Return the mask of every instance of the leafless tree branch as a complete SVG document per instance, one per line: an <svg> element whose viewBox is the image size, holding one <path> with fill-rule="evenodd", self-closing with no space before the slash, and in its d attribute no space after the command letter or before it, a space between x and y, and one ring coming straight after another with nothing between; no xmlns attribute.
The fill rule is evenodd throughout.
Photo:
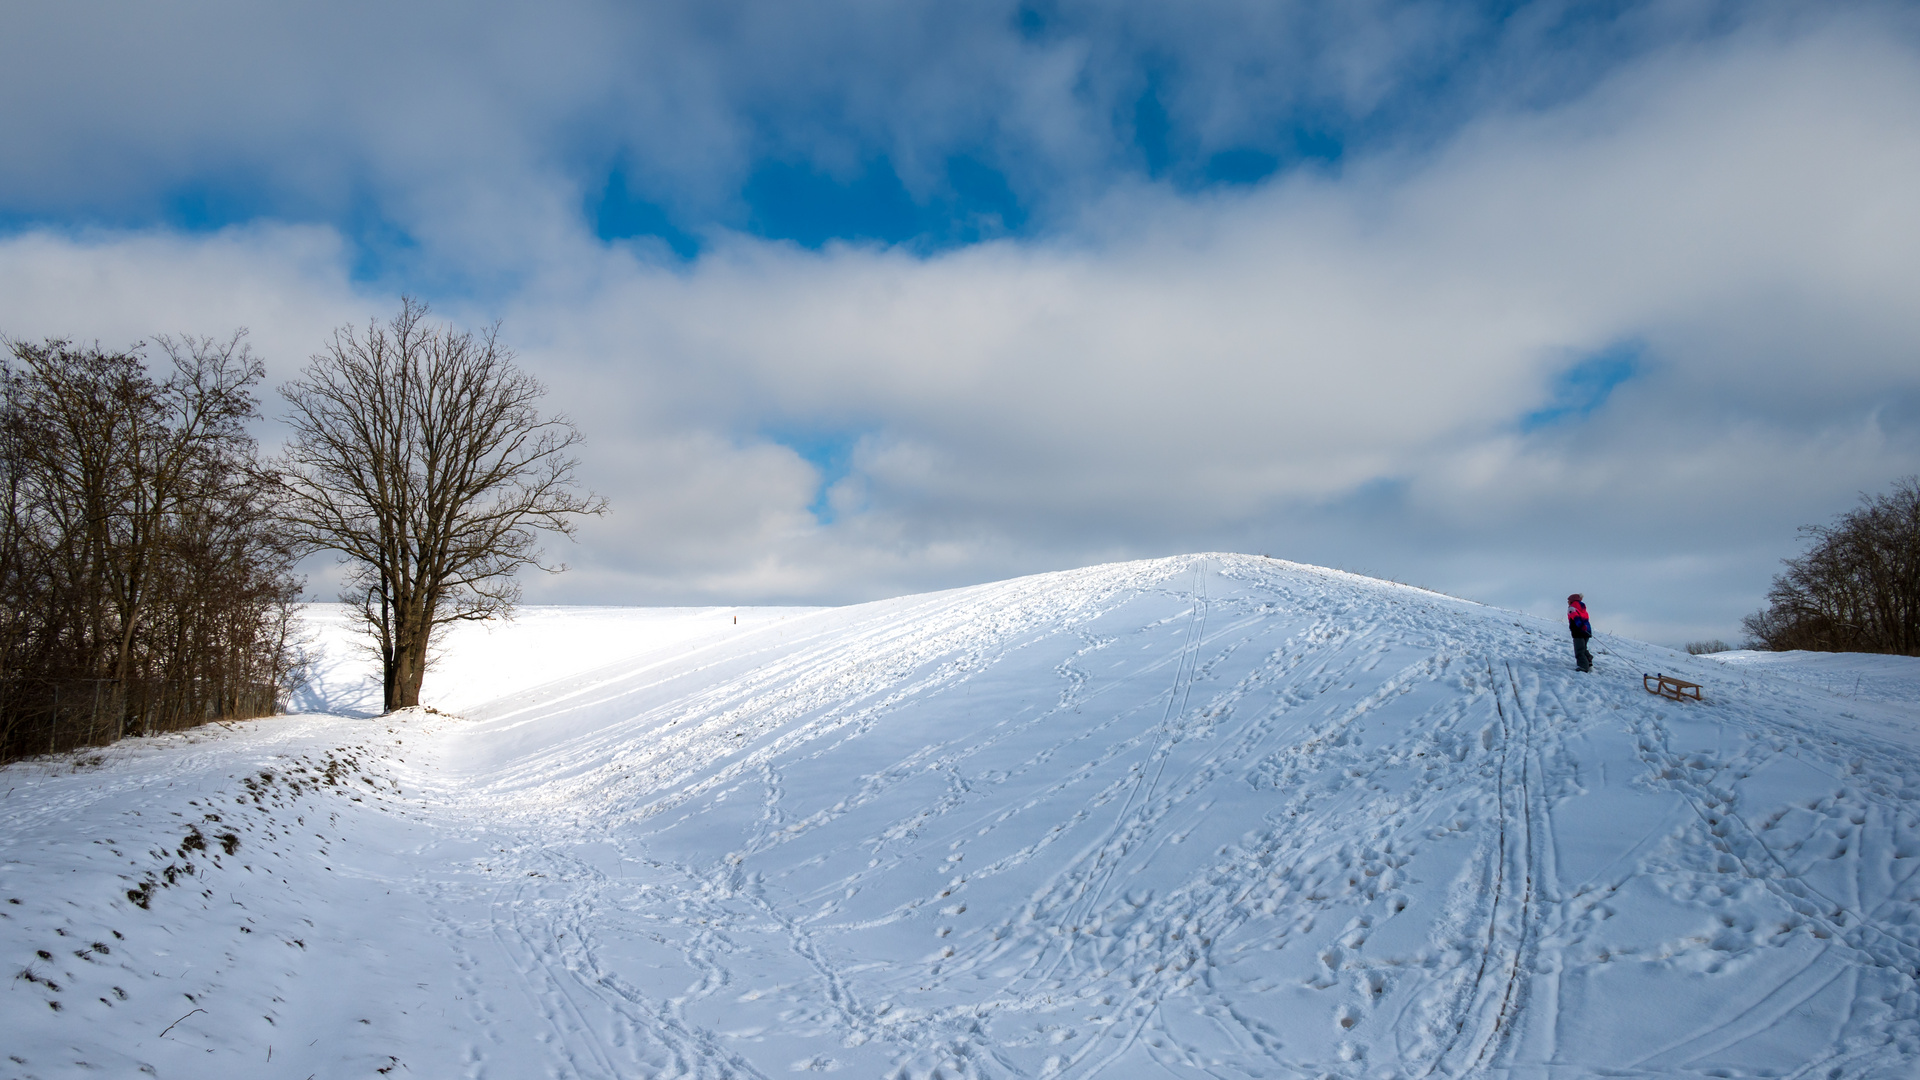
<svg viewBox="0 0 1920 1080"><path fill-rule="evenodd" d="M311 550L333 550L355 568L346 599L359 608L382 656L385 705L389 710L417 705L434 631L449 622L509 615L520 594L514 575L522 566L540 566L539 533L572 536L579 516L603 513L605 500L576 489L578 431L563 416L543 417L536 408L545 388L514 366L512 353L499 343L497 325L477 334L426 324L427 306L409 297L391 320L341 328L294 382L283 388L294 433L279 463L284 519L295 542Z"/></svg>

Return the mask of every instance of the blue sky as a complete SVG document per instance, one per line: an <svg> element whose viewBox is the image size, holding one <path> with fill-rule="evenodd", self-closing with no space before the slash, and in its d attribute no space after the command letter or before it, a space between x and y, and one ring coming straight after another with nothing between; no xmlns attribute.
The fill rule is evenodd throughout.
<svg viewBox="0 0 1920 1080"><path fill-rule="evenodd" d="M846 601L1109 559L1203 549L1253 550L1383 574L1499 603L1540 608L1579 588L1603 624L1665 641L1732 634L1805 524L1920 468L1920 334L1910 300L1920 275L1920 26L1912 5L1727 3L961 3L880 5L846 2L588 4L11 5L0 18L14 52L0 75L0 334L120 339L249 327L276 380L291 376L331 327L388 313L409 292L463 326L494 322L589 438L583 472L616 508L565 555L572 573L528 582L530 599L575 602Z"/></svg>
<svg viewBox="0 0 1920 1080"><path fill-rule="evenodd" d="M1591 355L1580 358L1558 375L1554 382L1549 403L1525 416L1521 424L1521 431L1530 433L1558 426L1574 425L1588 419L1608 402L1615 390L1641 372L1645 364L1645 344L1636 340L1613 345Z"/></svg>
<svg viewBox="0 0 1920 1080"><path fill-rule="evenodd" d="M210 230L261 219L329 222L378 260L408 229L410 189L438 169L486 164L541 168L587 195L580 211L603 239L659 236L683 259L698 256L701 235L716 229L817 247L835 240L940 247L1047 233L1098 191L1126 181L1160 183L1186 194L1253 184L1296 170L1337 171L1347 155L1428 147L1489 110L1538 107L1573 98L1620 68L1661 49L1723 36L1752 5L1433 3L1323 5L1210 2L1184 6L1029 2L870 6L656 3L615 11L561 4L552 19L488 5L408 4L387 42L370 38L376 7L292 5L279 17L232 18L244 6L201 2L159 12L126 3L75 15L56 5L26 5L8 13L16 41L35 42L11 79L18 135L57 156L8 168L8 223ZM439 147L442 137L517 145Z"/></svg>

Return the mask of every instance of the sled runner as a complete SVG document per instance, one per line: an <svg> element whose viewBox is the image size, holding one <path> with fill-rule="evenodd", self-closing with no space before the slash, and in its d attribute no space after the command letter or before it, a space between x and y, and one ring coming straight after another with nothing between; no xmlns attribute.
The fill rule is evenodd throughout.
<svg viewBox="0 0 1920 1080"><path fill-rule="evenodd" d="M1660 674L1655 675L1643 675L1643 685L1648 692L1677 701L1689 700L1702 701L1700 685Z"/></svg>

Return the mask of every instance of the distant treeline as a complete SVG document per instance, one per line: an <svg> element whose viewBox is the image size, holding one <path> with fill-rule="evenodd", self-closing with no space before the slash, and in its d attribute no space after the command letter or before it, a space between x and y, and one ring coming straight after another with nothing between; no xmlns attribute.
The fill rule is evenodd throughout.
<svg viewBox="0 0 1920 1080"><path fill-rule="evenodd" d="M1785 561L1787 571L1776 578L1769 592L1767 607L1743 620L1752 647L1773 650L1841 651L1920 655L1920 477L1907 477L1882 496L1863 497L1861 506L1841 516L1832 526L1808 526L1801 531L1813 542L1805 555Z"/></svg>
<svg viewBox="0 0 1920 1080"><path fill-rule="evenodd" d="M156 338L162 371L150 373L141 348L116 353L57 339L35 345L10 341L0 359L0 665L0 760L112 741L124 735L178 729L218 719L273 713L298 661L289 626L300 588L291 573L293 556L274 525L271 479L260 470L246 424L258 415L253 389L264 373L238 333L229 340Z"/></svg>

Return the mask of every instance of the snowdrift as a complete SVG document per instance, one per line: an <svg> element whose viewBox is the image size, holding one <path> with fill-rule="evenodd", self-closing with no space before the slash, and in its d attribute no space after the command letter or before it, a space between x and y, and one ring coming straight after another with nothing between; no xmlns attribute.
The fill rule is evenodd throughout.
<svg viewBox="0 0 1920 1080"><path fill-rule="evenodd" d="M1920 762L1912 702L1837 693L1765 670L1601 635L1595 674L1573 673L1564 626L1400 585L1260 557L1203 555L1099 567L833 610L546 611L526 626L452 645L428 687L461 716L293 717L115 748L92 763L29 763L6 770L0 842L0 946L20 973L0 1002L0 1029L14 1075L305 1075L766 1077L816 1069L860 1076L1901 1076L1920 1069ZM1658 670L1703 684L1706 704L1676 704L1643 693L1640 674Z"/></svg>

